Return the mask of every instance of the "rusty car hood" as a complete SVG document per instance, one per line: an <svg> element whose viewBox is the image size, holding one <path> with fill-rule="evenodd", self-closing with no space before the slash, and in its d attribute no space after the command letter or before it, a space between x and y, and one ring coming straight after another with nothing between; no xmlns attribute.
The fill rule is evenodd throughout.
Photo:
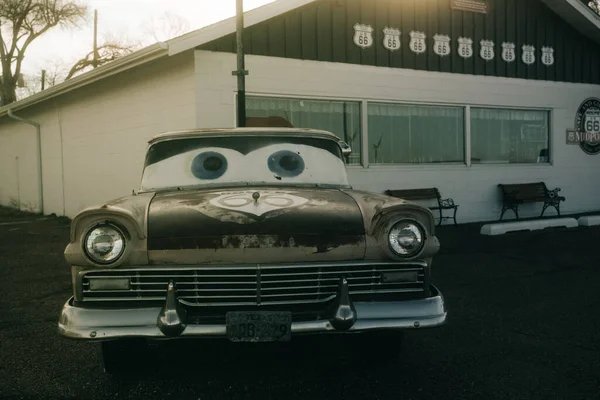
<svg viewBox="0 0 600 400"><path fill-rule="evenodd" d="M361 210L354 198L338 189L253 187L210 190L191 190L161 193L157 193L151 202L148 213L148 249L150 261L154 263L234 263L325 261L361 259L364 255L365 239L365 226Z"/></svg>

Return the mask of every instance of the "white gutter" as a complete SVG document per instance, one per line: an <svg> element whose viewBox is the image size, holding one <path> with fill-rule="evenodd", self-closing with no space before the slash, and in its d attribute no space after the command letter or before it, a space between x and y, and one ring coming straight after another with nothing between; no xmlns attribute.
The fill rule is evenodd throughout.
<svg viewBox="0 0 600 400"><path fill-rule="evenodd" d="M19 117L13 114L12 109L9 108L7 111L8 116L13 119L35 127L37 136L37 143L38 163L39 185L39 202L40 212L43 216L44 212L44 190L43 188L42 163L41 133L40 124L34 121ZM19 208L20 210L20 203ZM19 179L19 177L16 178Z"/></svg>

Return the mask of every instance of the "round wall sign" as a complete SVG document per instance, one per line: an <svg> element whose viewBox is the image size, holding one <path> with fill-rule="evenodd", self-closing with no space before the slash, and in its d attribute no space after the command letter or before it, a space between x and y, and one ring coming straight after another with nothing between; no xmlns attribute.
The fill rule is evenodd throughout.
<svg viewBox="0 0 600 400"><path fill-rule="evenodd" d="M593 137L594 141L581 141L580 146L584 152L591 155L595 155L600 153L600 99L594 98L587 98L580 106L577 111L575 122L575 129L580 132L585 133L587 137Z"/></svg>

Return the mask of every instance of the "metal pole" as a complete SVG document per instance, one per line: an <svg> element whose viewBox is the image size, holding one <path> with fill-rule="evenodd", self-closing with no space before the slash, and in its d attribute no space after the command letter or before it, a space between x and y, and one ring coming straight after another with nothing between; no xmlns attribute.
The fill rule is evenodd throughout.
<svg viewBox="0 0 600 400"><path fill-rule="evenodd" d="M41 73L41 90L43 91L45 88L45 82L46 70L42 70Z"/></svg>
<svg viewBox="0 0 600 400"><path fill-rule="evenodd" d="M243 46L243 31L244 27L243 10L243 0L236 0L236 31L237 53L237 70L233 71L233 75L237 75L237 87L238 91L237 102L237 123L238 127L246 127L246 107L245 84L245 76L249 73L245 69L245 62Z"/></svg>
<svg viewBox="0 0 600 400"><path fill-rule="evenodd" d="M94 34L93 41L93 66L95 69L98 65L98 61L99 57L97 43L97 35L98 19L98 15L97 10L94 10L94 31L93 36Z"/></svg>

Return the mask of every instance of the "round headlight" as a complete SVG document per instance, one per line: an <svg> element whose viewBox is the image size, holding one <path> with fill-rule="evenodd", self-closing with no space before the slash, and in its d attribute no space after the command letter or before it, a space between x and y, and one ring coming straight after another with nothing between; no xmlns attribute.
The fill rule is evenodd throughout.
<svg viewBox="0 0 600 400"><path fill-rule="evenodd" d="M424 238L424 234L421 228L416 223L409 221L401 221L392 226L389 232L388 241L391 249L397 254L401 256L408 257L412 256L419 252L423 246Z"/></svg>
<svg viewBox="0 0 600 400"><path fill-rule="evenodd" d="M100 264L109 264L115 262L123 254L125 247L125 238L119 229L111 225L101 225L92 229L86 236L84 245L86 253L91 260Z"/></svg>

